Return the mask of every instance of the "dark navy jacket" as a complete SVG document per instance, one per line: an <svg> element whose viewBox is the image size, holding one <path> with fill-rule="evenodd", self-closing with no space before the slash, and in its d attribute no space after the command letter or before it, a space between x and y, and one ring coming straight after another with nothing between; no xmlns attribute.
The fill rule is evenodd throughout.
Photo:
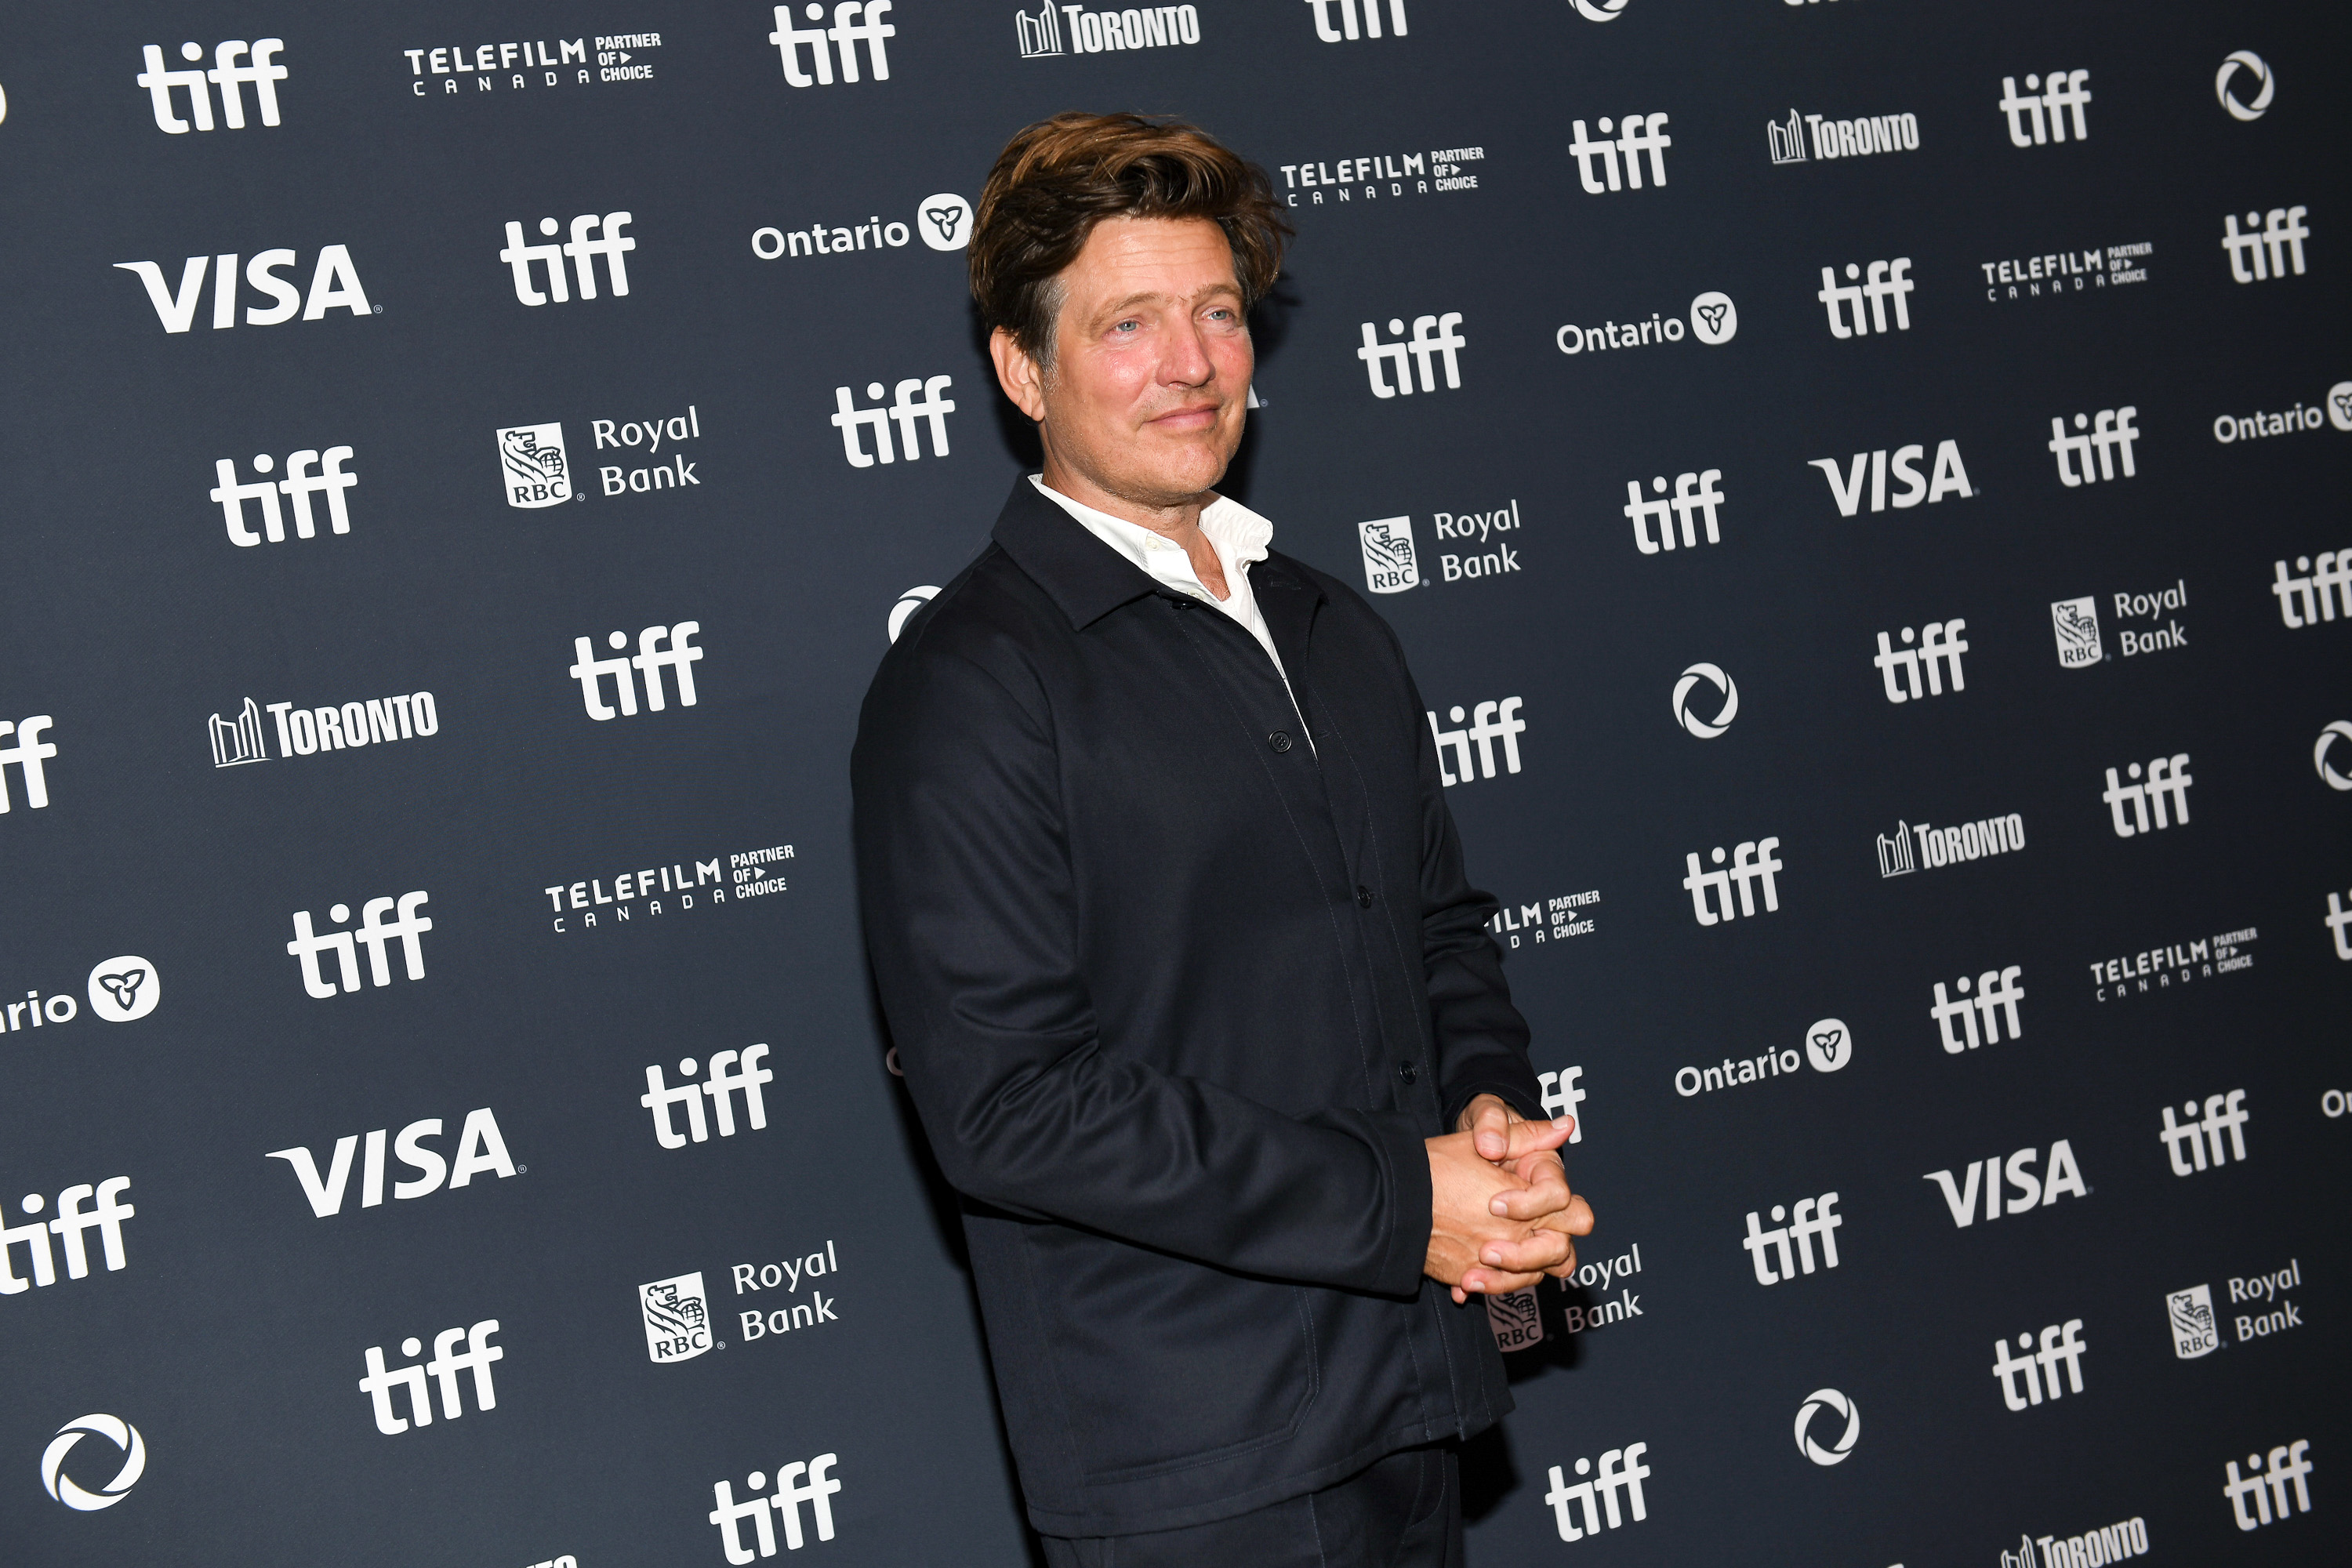
<svg viewBox="0 0 2352 1568"><path fill-rule="evenodd" d="M904 627L866 696L853 761L857 868L868 950L905 1079L944 1174L960 1191L993 1368L1033 1524L1056 1536L1117 1535L1212 1521L1335 1483L1391 1450L1483 1430L1511 1405L1485 1311L1423 1277L1432 1202L1424 1146L1481 1090L1532 1112L1540 1098L1491 936L1492 900L1467 884L1423 705L1392 631L1346 585L1278 552L1253 567L1250 582L1299 703L1250 633L1214 607L1165 590L1022 479L996 524L992 546Z"/></svg>

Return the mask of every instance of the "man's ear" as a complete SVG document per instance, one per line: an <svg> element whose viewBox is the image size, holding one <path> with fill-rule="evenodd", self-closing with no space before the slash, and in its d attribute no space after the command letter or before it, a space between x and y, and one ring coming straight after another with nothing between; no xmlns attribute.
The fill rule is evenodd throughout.
<svg viewBox="0 0 2352 1568"><path fill-rule="evenodd" d="M1045 410L1042 368L1004 327L997 327L991 331L989 348L999 382L1005 395L1033 422L1043 424Z"/></svg>

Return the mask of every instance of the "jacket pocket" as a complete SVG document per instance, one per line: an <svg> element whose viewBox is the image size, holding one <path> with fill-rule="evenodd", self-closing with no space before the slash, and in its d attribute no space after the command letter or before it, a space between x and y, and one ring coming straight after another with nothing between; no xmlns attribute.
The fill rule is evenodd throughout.
<svg viewBox="0 0 2352 1568"><path fill-rule="evenodd" d="M1053 1357L1078 1468L1088 1482L1129 1481L1233 1458L1290 1438L1318 1394L1320 1370L1306 1292L1291 1284L1256 1279L1060 1226L1033 1228L1037 1285L1050 1293L1044 1315L1054 1330Z"/></svg>

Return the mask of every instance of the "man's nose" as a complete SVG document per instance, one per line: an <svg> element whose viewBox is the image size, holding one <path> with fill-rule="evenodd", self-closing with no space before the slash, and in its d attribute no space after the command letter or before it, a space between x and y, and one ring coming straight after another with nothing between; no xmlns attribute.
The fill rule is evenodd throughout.
<svg viewBox="0 0 2352 1568"><path fill-rule="evenodd" d="M1208 351L1204 334L1197 325L1188 324L1171 335L1166 354L1160 368L1161 381L1166 384L1196 386L1206 384L1215 374L1215 365Z"/></svg>

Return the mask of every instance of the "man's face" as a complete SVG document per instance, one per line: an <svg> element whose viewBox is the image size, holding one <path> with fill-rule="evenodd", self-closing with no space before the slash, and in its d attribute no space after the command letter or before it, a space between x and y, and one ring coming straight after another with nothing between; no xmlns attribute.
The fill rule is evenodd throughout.
<svg viewBox="0 0 2352 1568"><path fill-rule="evenodd" d="M1228 241L1213 221L1120 218L1100 223L1058 280L1063 289L1051 372L1039 375L1018 352L996 356L1008 393L1042 426L1048 456L1109 495L1147 507L1176 506L1212 488L1223 475L1242 437L1255 354Z"/></svg>

